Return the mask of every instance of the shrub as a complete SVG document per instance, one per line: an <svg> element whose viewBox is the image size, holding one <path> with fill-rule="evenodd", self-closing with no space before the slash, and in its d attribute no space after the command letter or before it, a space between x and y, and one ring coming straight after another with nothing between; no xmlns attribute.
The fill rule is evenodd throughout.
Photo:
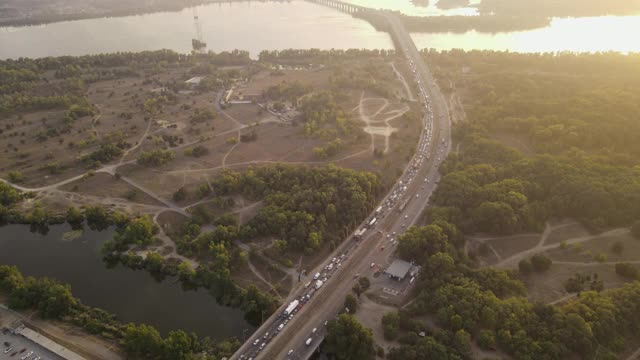
<svg viewBox="0 0 640 360"><path fill-rule="evenodd" d="M524 259L520 261L518 265L519 269L519 272L523 275L528 275L533 272L533 267L531 261L527 259Z"/></svg>
<svg viewBox="0 0 640 360"><path fill-rule="evenodd" d="M622 242L621 241L617 241L613 243L611 247L611 251L616 254L619 255L624 251L624 246Z"/></svg>
<svg viewBox="0 0 640 360"><path fill-rule="evenodd" d="M542 272L546 271L550 268L552 264L552 260L545 255L543 254L535 254L530 259L533 270L537 272Z"/></svg>
<svg viewBox="0 0 640 360"><path fill-rule="evenodd" d="M634 279L640 279L640 271L635 267L631 264L627 263L617 263L615 266L615 270L617 274L625 278Z"/></svg>

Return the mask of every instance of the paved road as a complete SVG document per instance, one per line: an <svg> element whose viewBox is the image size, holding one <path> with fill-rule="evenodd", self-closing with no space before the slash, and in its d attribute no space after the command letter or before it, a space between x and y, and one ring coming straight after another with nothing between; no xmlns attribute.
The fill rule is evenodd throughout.
<svg viewBox="0 0 640 360"><path fill-rule="evenodd" d="M324 324L343 309L345 296L349 294L357 276L372 276L374 271L369 264L374 263L384 265L395 248L394 239L417 221L439 179L437 167L451 149L451 132L447 105L434 82L431 74L403 25L392 13L384 12L392 28L392 34L396 40L397 51L405 55L415 75L414 80L420 90L419 98L426 113L424 120L424 129L414 157L402 176L380 205L382 211L377 211L361 224L360 230L376 217L375 225L370 226L359 241L352 239L344 242L332 256L340 261L340 268L329 272L323 269L330 259L310 273L309 277L318 272L328 273L329 279L287 323L278 333L276 328L286 320L282 313L289 302L300 298L309 291L299 284L285 304L261 326L251 338L233 355L231 359L308 359L314 348L323 340L325 332ZM311 345L304 344L310 338ZM311 280L306 277L302 283ZM258 350L264 342L264 349ZM258 345L252 345L255 340Z"/></svg>

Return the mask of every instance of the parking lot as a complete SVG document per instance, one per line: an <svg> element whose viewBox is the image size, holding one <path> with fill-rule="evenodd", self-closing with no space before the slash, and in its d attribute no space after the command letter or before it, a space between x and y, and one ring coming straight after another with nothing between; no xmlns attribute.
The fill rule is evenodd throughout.
<svg viewBox="0 0 640 360"><path fill-rule="evenodd" d="M0 356L0 360L16 360L16 359L33 360L40 356L40 360L63 360L63 359L44 348L19 335L15 335L7 331L3 330L0 334L0 343L1 347ZM5 352L8 347L3 344L6 342L10 343L9 347L13 349L6 353ZM29 357L25 357L29 352L33 352ZM26 349L22 352L20 351Z"/></svg>

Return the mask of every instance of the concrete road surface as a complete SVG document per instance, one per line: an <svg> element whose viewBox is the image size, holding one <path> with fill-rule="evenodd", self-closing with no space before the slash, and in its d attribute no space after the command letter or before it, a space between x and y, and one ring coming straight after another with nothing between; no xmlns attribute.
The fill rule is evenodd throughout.
<svg viewBox="0 0 640 360"><path fill-rule="evenodd" d="M300 298L309 291L299 285L282 307L261 326L256 332L234 355L231 359L307 359L313 350L323 339L325 332L324 324L343 310L345 296L351 292L358 276L373 276L374 269L370 263L384 264L395 249L394 240L418 220L439 180L438 165L445 159L451 148L451 130L447 105L430 72L401 22L391 12L383 12L390 24L398 52L404 54L410 64L414 76L413 80L423 92L418 97L426 113L424 120L424 129L414 157L401 177L379 206L383 209L374 213L361 224L360 229L376 219L359 241L351 239L345 241L327 261L309 274L307 279L317 272L328 272L323 269L333 256L339 259L343 254L339 269L331 271L326 283L290 318L281 314L290 301ZM276 331L279 325L286 321L282 331ZM311 337L311 345L304 344Z"/></svg>

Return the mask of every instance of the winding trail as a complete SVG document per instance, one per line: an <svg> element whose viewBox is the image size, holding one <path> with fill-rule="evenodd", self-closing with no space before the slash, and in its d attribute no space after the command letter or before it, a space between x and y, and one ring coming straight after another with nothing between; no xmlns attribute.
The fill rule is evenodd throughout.
<svg viewBox="0 0 640 360"><path fill-rule="evenodd" d="M558 248L563 245L561 243L546 245L541 245L540 242L537 246L518 253L499 262L492 266L506 268L517 266L519 261L536 253ZM581 243L601 237L610 236L618 236L626 234L629 232L629 228L618 228L598 234L579 237L569 239L564 242L565 245L571 245Z"/></svg>

